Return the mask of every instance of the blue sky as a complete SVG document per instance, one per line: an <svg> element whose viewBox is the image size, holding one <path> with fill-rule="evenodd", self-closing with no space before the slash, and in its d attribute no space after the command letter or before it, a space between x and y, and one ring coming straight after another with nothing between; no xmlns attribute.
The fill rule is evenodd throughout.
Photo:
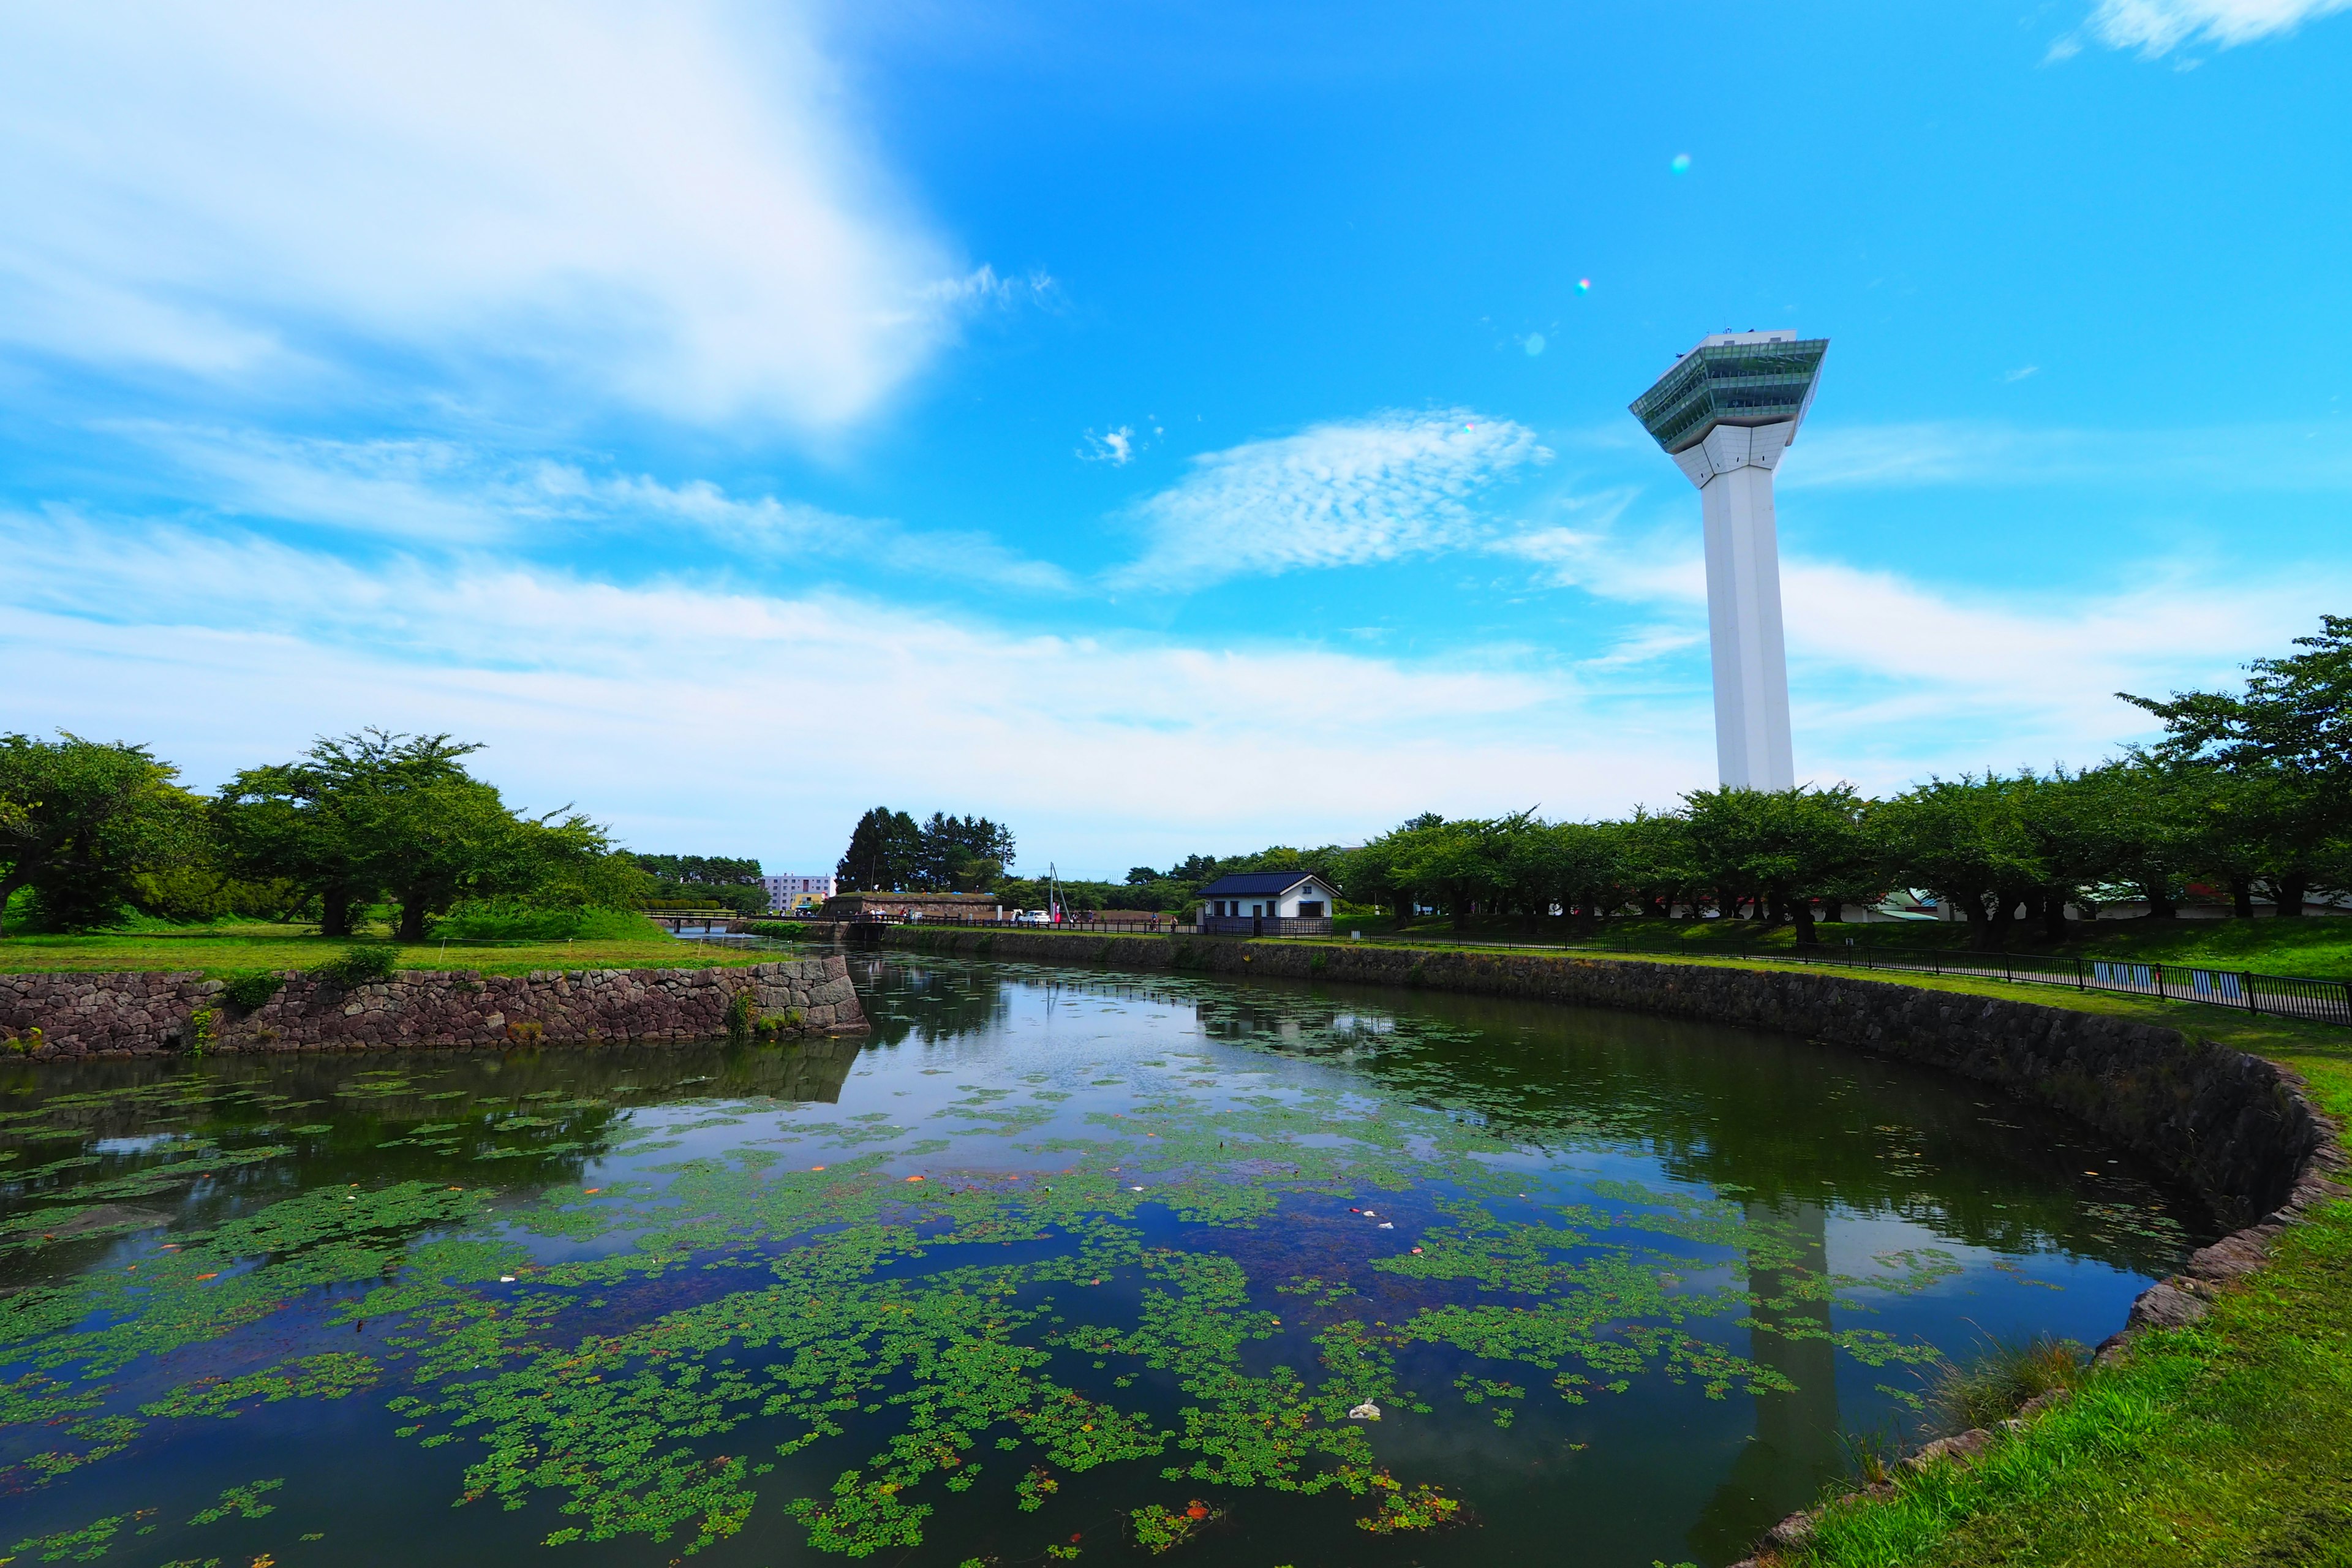
<svg viewBox="0 0 2352 1568"><path fill-rule="evenodd" d="M2215 682L2351 604L2352 437L2341 351L2352 326L2352 0L2059 0L2011 6L1317 5L9 6L0 34L0 726L150 742L199 785L362 724L458 732L520 804L580 803L641 849L759 855L772 870L828 868L865 805L986 812L1016 826L1024 868L1108 874L1194 851L1361 839L1415 812L1612 814L1713 782L1696 498L1623 407L1704 331L1787 325L1832 341L1817 404L1779 479L1799 776L1885 790L1940 770L2094 761L2144 731L2114 693Z"/></svg>

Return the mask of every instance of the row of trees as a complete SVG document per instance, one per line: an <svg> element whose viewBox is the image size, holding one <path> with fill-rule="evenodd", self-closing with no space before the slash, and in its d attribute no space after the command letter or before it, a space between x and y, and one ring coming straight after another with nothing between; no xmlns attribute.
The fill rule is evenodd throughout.
<svg viewBox="0 0 2352 1568"><path fill-rule="evenodd" d="M2062 936L2069 907L2140 900L2154 916L2172 915L2194 885L2215 889L2242 916L2263 896L2284 916L2301 916L2312 889L2352 889L2352 617L2330 617L2289 657L2257 661L2242 693L2190 692L2162 700L2121 694L2164 721L2162 742L2096 768L1936 779L1884 801L1863 800L1851 788L1692 792L1678 810L1601 822L1542 823L1527 815L1472 822L1423 816L1338 859L1335 874L1351 900L1393 906L1429 905L1454 913L1566 910L1593 921L1622 913L1741 916L1793 922L1807 942L1816 917L1906 888L1928 892L1958 910L1984 946L1998 946L2017 921Z"/></svg>
<svg viewBox="0 0 2352 1568"><path fill-rule="evenodd" d="M722 857L635 854L631 862L651 879L644 895L647 900L673 903L685 901L726 908L748 916L767 913L769 899L762 882L762 866L757 859Z"/></svg>
<svg viewBox="0 0 2352 1568"><path fill-rule="evenodd" d="M920 825L908 813L878 806L863 814L836 868L837 883L844 891L903 890L976 892L993 890L1001 883L1016 850L1013 830L979 816L952 816L936 811Z"/></svg>
<svg viewBox="0 0 2352 1568"><path fill-rule="evenodd" d="M463 760L480 748L443 735L415 736L376 731L320 741L297 760L243 771L210 797L180 787L176 770L140 745L94 742L68 733L52 742L18 734L0 735L0 923L21 890L34 920L47 929L74 930L117 924L128 908L177 920L229 914L315 921L325 935L348 936L372 906L392 904L402 940L423 941L427 921L463 901L523 899L543 907L623 907L645 896L652 881L599 826L569 807L534 816L509 808L493 785L470 774Z"/></svg>

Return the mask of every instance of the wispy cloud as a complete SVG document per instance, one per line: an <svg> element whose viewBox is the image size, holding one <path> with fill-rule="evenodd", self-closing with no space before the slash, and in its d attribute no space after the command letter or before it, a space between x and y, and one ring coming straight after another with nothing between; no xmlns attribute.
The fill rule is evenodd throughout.
<svg viewBox="0 0 2352 1568"><path fill-rule="evenodd" d="M573 469L547 468L536 477L545 494L563 497L581 515L625 525L667 521L685 523L732 545L772 556L851 558L883 568L1037 595L1059 595L1076 591L1076 581L1059 565L1022 556L984 533L910 529L892 520L850 517L774 497L737 498L707 480L671 486L641 476L592 479Z"/></svg>
<svg viewBox="0 0 2352 1568"><path fill-rule="evenodd" d="M1663 791L1705 754L1703 710L1629 759L1580 739L1574 681L1504 659L1423 666L1298 647L1195 647L1149 637L1030 636L852 595L735 592L684 580L621 585L488 558L404 558L366 569L257 536L0 516L0 543L16 571L0 617L0 657L12 674L11 724L150 739L201 782L362 722L457 731L493 742L485 763L526 801L579 800L647 848L741 842L745 824L761 824L752 853L828 863L860 810L880 798L981 809L1023 827L1024 854L1085 864L1185 853L1185 847L1360 837L1433 803L1458 811ZM1302 754L1318 758L1318 788L1287 797L1258 782L1296 769ZM675 765L681 755L727 760L681 790Z"/></svg>
<svg viewBox="0 0 2352 1568"><path fill-rule="evenodd" d="M1777 482L1784 489L2074 484L2187 484L2211 490L2352 491L2352 428L2340 420L2305 423L2131 430L2032 429L1990 422L1926 422L1907 425L1808 427L1780 469Z"/></svg>
<svg viewBox="0 0 2352 1568"><path fill-rule="evenodd" d="M1148 542L1144 556L1114 575L1116 584L1186 588L1235 576L1383 562L1475 543L1486 530L1475 504L1493 486L1551 458L1527 426L1462 409L1414 413L1392 412L1360 420L1317 425L1292 436L1253 442L1199 457L1182 480L1134 509Z"/></svg>
<svg viewBox="0 0 2352 1568"><path fill-rule="evenodd" d="M1114 467L1124 467L1133 458L1137 448L1135 433L1131 426L1122 425L1098 436L1092 430L1086 431L1077 455L1082 461L1108 463Z"/></svg>
<svg viewBox="0 0 2352 1568"><path fill-rule="evenodd" d="M2113 47L2137 49L2146 58L2159 58L2179 47L2202 44L2225 48L2294 31L2304 24L2352 8L2352 0L2101 0L2084 27L2095 40Z"/></svg>
<svg viewBox="0 0 2352 1568"><path fill-rule="evenodd" d="M1423 808L1483 814L1540 800L1551 814L1606 813L1671 798L1712 774L1702 602L1670 574L1654 587L1653 615L1589 658L1492 647L1463 660L1413 662L1288 646L1193 647L1161 637L1036 636L836 592L761 593L687 577L624 584L480 555L401 556L369 567L255 534L88 522L64 515L0 517L12 593L0 609L0 661L11 673L10 723L150 740L202 782L363 722L455 731L492 742L494 775L533 803L579 798L647 848L742 841L743 824L767 824L751 850L782 860L830 858L857 813L877 799L969 805L1024 826L1026 852L1087 864L1158 858L1192 847L1358 837ZM1896 575L1799 559L1784 575L1801 773L1886 790L1940 769L2096 760L2146 722L2109 693L2212 684L2344 600L2352 574L2330 565L2223 584L2183 569L2101 592L1995 599L1932 590ZM678 755L726 757L730 765L679 791L674 763ZM853 739L843 765L808 770L812 736ZM1314 758L1313 792L1267 792L1261 780L1292 773ZM1610 579L1631 595L1638 572Z"/></svg>
<svg viewBox="0 0 2352 1568"><path fill-rule="evenodd" d="M757 419L822 434L857 421L905 383L976 306L1035 297L1051 283L960 264L902 199L857 132L856 114L802 7L420 3L135 6L96 1L13 13L0 73L0 341L44 356L143 375L163 371L276 399L409 384L535 409L604 399L688 421Z"/></svg>
<svg viewBox="0 0 2352 1568"><path fill-rule="evenodd" d="M1800 736L1800 773L1893 789L1932 770L2096 760L2147 728L2144 716L2116 702L2116 689L2161 692L2235 681L2244 660L2278 649L2287 637L2352 598L2352 570L2332 561L2289 563L2257 573L2216 574L2207 563L2152 560L2126 582L2048 590L1976 591L1794 555L1782 561L1783 610ZM1586 691L1598 702L1612 689L1633 691L1653 706L1674 700L1654 685L1670 668L1682 668L1690 700L1705 701L1706 668L1688 656L1706 644L1706 584L1695 530L1627 533L1610 520L1583 528L1532 529L1490 547L1534 563L1543 582L1578 589L1635 613L1601 652L1575 665Z"/></svg>
<svg viewBox="0 0 2352 1568"><path fill-rule="evenodd" d="M170 463L177 491L216 515L366 536L413 550L504 550L525 556L578 543L585 534L656 533L675 542L681 531L726 552L764 561L831 561L1034 595L1060 595L1075 591L1075 580L1058 565L1021 556L983 533L910 529L891 519L850 516L778 496L738 496L706 479L667 483L645 475L593 473L578 465L541 459L504 460L454 440L294 438L245 430L125 423L109 428Z"/></svg>

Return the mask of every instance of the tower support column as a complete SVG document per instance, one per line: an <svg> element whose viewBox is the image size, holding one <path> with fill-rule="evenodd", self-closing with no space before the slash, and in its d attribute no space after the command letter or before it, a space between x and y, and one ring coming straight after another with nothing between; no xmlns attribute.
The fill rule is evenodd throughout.
<svg viewBox="0 0 2352 1568"><path fill-rule="evenodd" d="M1780 793L1795 787L1773 489L1775 471L1809 411L1829 342L1778 330L1709 334L1633 404L1632 411L1701 495L1719 781L1727 787Z"/></svg>
<svg viewBox="0 0 2352 1568"><path fill-rule="evenodd" d="M1794 776L1771 468L1743 465L1711 476L1701 489L1708 600L1718 776L1723 785L1776 792L1794 787Z"/></svg>

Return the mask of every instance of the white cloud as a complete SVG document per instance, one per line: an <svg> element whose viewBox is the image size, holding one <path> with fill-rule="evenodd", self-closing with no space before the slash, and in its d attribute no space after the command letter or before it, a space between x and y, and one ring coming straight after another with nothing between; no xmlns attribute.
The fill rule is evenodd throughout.
<svg viewBox="0 0 2352 1568"><path fill-rule="evenodd" d="M2352 0L2102 0L2084 26L2096 39L2116 48L2137 48L2144 57L2158 58L2183 46L2207 44L2225 48L2295 30L2302 24L2352 8Z"/></svg>
<svg viewBox="0 0 2352 1568"><path fill-rule="evenodd" d="M1572 679L1505 662L1435 668L1304 649L1196 648L1148 638L1023 636L838 595L762 595L676 581L625 587L488 560L403 561L371 570L260 539L0 516L0 545L17 570L0 616L0 659L11 672L10 726L149 739L200 784L364 723L453 731L492 742L484 765L520 799L544 805L575 799L647 848L726 844L782 860L831 863L858 812L877 802L984 811L1025 829L1024 858L1121 866L1205 848L1361 838L1429 805L1465 813L1667 795L1706 755L1704 701L1652 727L1638 755L1617 754L1580 734ZM1265 779L1312 774L1312 787L1269 792Z"/></svg>
<svg viewBox="0 0 2352 1568"><path fill-rule="evenodd" d="M1782 560L1781 585L1801 776L1852 779L1870 789L1895 789L1932 771L2095 761L2148 728L2145 717L2112 698L2118 689L2151 693L2235 683L2246 660L2279 650L2352 596L2352 572L2333 562L2295 563L2258 574L2228 575L2184 562L2150 562L2137 578L2109 587L1996 593L1925 585L1897 574L1794 555ZM1496 541L1490 549L1537 563L1544 581L1633 608L1643 617L1615 632L1606 649L1574 667L1594 702L1614 689L1645 702L1705 701L1705 668L1688 668L1687 693L1657 690L1663 664L1706 646L1706 571L1694 530L1626 535L1603 519L1584 529L1540 528Z"/></svg>
<svg viewBox="0 0 2352 1568"><path fill-rule="evenodd" d="M1234 576L1382 562L1475 543L1487 530L1472 503L1496 483L1551 457L1530 430L1513 422L1455 410L1378 415L1363 420L1318 425L1289 437L1254 442L1199 457L1180 484L1142 502L1135 510L1149 541L1144 556L1115 575L1117 584L1187 588Z"/></svg>
<svg viewBox="0 0 2352 1568"><path fill-rule="evenodd" d="M171 462L178 492L227 516L374 536L412 548L477 550L503 545L519 552L576 545L585 533L656 533L675 542L681 527L701 542L762 561L830 560L1027 593L1060 595L1075 591L1074 579L1057 565L1022 557L982 533L911 530L892 520L848 516L776 496L739 497L705 479L669 485L646 476L593 475L575 465L549 461L501 462L462 442L421 439L332 440L149 423L120 423L108 428Z"/></svg>
<svg viewBox="0 0 2352 1568"><path fill-rule="evenodd" d="M1131 426L1121 426L1099 437L1090 430L1084 434L1085 445L1077 454L1083 461L1107 462L1115 467L1123 467L1130 461L1135 452L1134 432Z"/></svg>
<svg viewBox="0 0 2352 1568"><path fill-rule="evenodd" d="M2131 430L2032 429L1989 422L1924 422L1907 425L1810 427L1784 461L1776 481L1782 489L2095 484L2190 485L2218 490L2352 491L2352 430L2336 422Z"/></svg>
<svg viewBox="0 0 2352 1568"><path fill-rule="evenodd" d="M385 376L457 384L477 402L512 378L689 420L763 419L822 434L859 419L918 370L969 310L1045 287L960 266L903 204L853 131L854 111L798 7L517 3L120 5L12 7L0 65L0 337L42 354L139 372L169 371L288 397L348 385L378 396Z"/></svg>
<svg viewBox="0 0 2352 1568"><path fill-rule="evenodd" d="M1126 865L1202 849L1355 839L1423 809L1486 814L1539 803L1552 816L1621 812L1635 801L1664 802L1713 776L1702 603L1676 568L1655 581L1654 616L1581 663L1546 650L1485 650L1468 662L1415 663L1298 647L1196 647L1153 637L1025 636L836 593L762 594L682 579L626 585L464 554L402 559L371 569L254 536L0 515L12 592L0 609L0 665L10 671L9 726L151 741L200 784L362 724L450 731L491 742L490 775L534 805L578 799L645 848L738 848L782 862L828 863L858 812L876 803L981 810L1025 828L1024 854L1079 865ZM2352 574L2330 566L2248 582L2173 572L2106 592L1997 601L1932 591L1892 574L1800 559L1783 578L1801 774L1889 790L1937 770L2096 760L2146 722L2109 694L2219 683L2344 600ZM1638 572L1611 578L1631 597Z"/></svg>
<svg viewBox="0 0 2352 1568"><path fill-rule="evenodd" d="M1039 595L1064 595L1076 591L1075 580L1059 565L1020 556L985 534L966 531L910 530L891 520L851 517L772 497L738 499L706 480L670 487L643 477L592 480L572 469L546 468L539 478L546 489L572 499L580 515L628 524L667 521L688 523L715 539L766 555L853 559L887 569Z"/></svg>

